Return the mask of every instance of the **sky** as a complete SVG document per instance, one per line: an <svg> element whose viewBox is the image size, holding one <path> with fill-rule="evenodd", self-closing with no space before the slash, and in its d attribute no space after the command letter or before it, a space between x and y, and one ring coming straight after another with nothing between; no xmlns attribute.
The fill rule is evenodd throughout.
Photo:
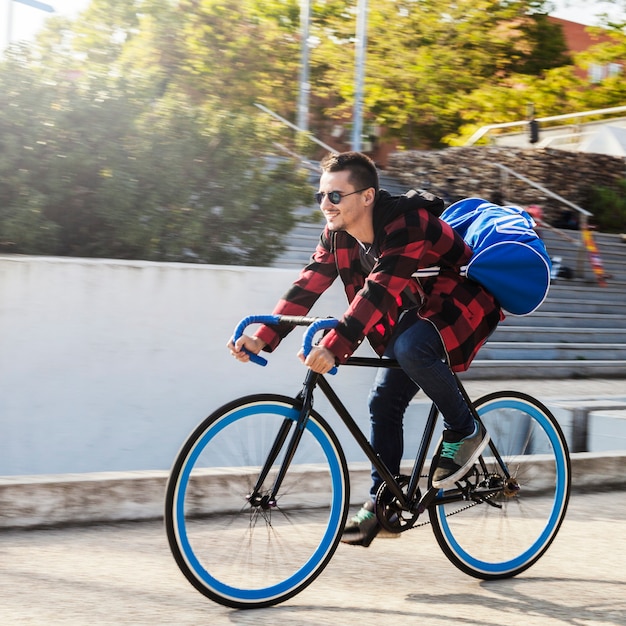
<svg viewBox="0 0 626 626"><path fill-rule="evenodd" d="M3 32L6 21L5 17L8 3L12 1L12 20L11 35L12 41L18 41L24 39L32 39L37 31L41 29L45 22L52 14L45 11L34 8L13 0L0 0L0 21L3 25ZM70 17L75 17L78 13L89 5L90 0L39 0L44 3L53 7L56 15L62 15Z"/></svg>
<svg viewBox="0 0 626 626"><path fill-rule="evenodd" d="M2 24L2 37L6 37L6 18L8 3L12 2L12 14L11 37L12 41L18 41L24 39L31 39L43 25L45 21L51 14L25 5L14 0L0 0L0 24ZM551 0L559 8L551 14L560 18L586 24L598 23L595 17L598 13L604 12L610 6L600 0ZM43 0L45 4L51 5L55 10L55 14L74 17L89 4L90 0Z"/></svg>

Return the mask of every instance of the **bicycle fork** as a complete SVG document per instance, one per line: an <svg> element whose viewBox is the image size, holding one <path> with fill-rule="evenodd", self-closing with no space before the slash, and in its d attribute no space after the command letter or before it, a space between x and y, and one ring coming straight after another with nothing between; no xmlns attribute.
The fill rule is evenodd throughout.
<svg viewBox="0 0 626 626"><path fill-rule="evenodd" d="M297 397L302 402L298 419L285 418L279 430L257 481L251 493L247 498L251 505L255 507L260 507L265 510L276 507L277 503L277 495L302 437L313 403L313 391L320 375L309 369L301 391ZM287 446L280 468L272 486L268 493L264 494L261 488L281 451L295 423L296 427Z"/></svg>

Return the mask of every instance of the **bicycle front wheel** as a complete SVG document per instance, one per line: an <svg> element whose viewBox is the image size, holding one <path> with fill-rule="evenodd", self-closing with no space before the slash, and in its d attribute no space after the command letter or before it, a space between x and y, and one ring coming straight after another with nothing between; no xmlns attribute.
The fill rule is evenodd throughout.
<svg viewBox="0 0 626 626"><path fill-rule="evenodd" d="M344 455L335 434L316 412L311 412L296 451L274 503L263 499L270 491L282 462L289 436L277 438L278 432L293 431L300 412L294 398L266 394L248 396L225 405L202 422L184 444L173 465L166 491L165 523L170 548L180 569L196 589L216 602L235 608L258 608L275 604L290 598L311 583L327 564L337 547L347 515L349 503L348 471ZM254 501L249 498L272 449L277 453Z"/></svg>
<svg viewBox="0 0 626 626"><path fill-rule="evenodd" d="M493 441L476 464L472 480L476 486L469 501L458 501L431 507L429 514L438 543L449 560L467 574L484 579L495 579L511 577L527 569L541 557L554 539L565 516L571 487L571 468L567 445L560 426L547 408L531 396L516 392L495 392L473 403ZM446 496L454 497L454 489L440 494L445 503ZM495 451L503 458L498 461Z"/></svg>

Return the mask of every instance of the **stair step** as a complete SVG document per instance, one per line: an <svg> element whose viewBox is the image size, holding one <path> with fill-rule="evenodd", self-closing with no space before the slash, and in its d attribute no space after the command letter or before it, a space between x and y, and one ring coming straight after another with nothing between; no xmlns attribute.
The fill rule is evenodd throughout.
<svg viewBox="0 0 626 626"><path fill-rule="evenodd" d="M626 360L626 344L602 343L544 343L540 342L530 343L507 342L498 341L487 343L480 351L480 360L496 360L500 359L519 360L537 359L554 361L565 360Z"/></svg>
<svg viewBox="0 0 626 626"><path fill-rule="evenodd" d="M602 343L609 342L626 343L626 328L616 329L593 328L583 327L566 328L556 327L552 328L534 327L516 327L508 326L502 323L491 336L487 345L493 341L500 341L528 343L532 342L587 343L597 342Z"/></svg>
<svg viewBox="0 0 626 626"><path fill-rule="evenodd" d="M313 250L309 249L305 250L291 249L286 249L278 260L274 261L274 266L284 265L288 263L295 269L300 269L309 262Z"/></svg>
<svg viewBox="0 0 626 626"><path fill-rule="evenodd" d="M626 299L626 284L610 284L605 287L601 287L595 282L571 280L558 280L552 282L546 302L550 302L553 298L560 299L569 299L577 303L582 300L591 299L595 301L621 301L623 304Z"/></svg>
<svg viewBox="0 0 626 626"><path fill-rule="evenodd" d="M530 315L522 317L518 317L510 315L501 323L501 327L529 326L536 327L554 327L571 328L580 327L608 329L610 328L621 329L626 328L626 315L612 314L596 315L573 312L564 313L544 311L541 309Z"/></svg>
<svg viewBox="0 0 626 626"><path fill-rule="evenodd" d="M529 379L598 378L609 378L622 379L626 378L626 360L564 360L560 361L546 360L484 360L477 358L473 362L468 371L461 374L461 378L465 380L491 380L525 378ZM616 389L624 385L623 381L616 380Z"/></svg>
<svg viewBox="0 0 626 626"><path fill-rule="evenodd" d="M624 302L609 299L604 301L596 300L592 297L579 300L554 297L548 297L541 306L539 310L545 312L567 312L575 310L578 313L583 314L587 313L600 314L621 314L624 309Z"/></svg>
<svg viewBox="0 0 626 626"><path fill-rule="evenodd" d="M562 264L579 273L579 260L582 261L582 268L585 279L593 279L593 273L590 266L588 252L582 244L579 231L554 231L544 228L541 232L542 238L551 257L562 257ZM605 272L610 275L609 284L614 283L622 284L626 283L626 246L620 235L601 233L594 233L594 237ZM562 233L567 237L575 240L566 239L557 233ZM579 279L584 277L578 275Z"/></svg>

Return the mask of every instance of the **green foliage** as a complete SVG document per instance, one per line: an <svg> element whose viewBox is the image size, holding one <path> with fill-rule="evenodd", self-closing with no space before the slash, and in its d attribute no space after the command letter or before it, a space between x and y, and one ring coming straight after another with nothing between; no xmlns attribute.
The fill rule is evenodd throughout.
<svg viewBox="0 0 626 626"><path fill-rule="evenodd" d="M571 64L572 60L567 53L567 47L561 27L548 20L548 15L538 12L530 14L524 25L525 38L528 43L526 49L522 51L519 58L513 67L514 72L527 75L540 76L547 70Z"/></svg>
<svg viewBox="0 0 626 626"><path fill-rule="evenodd" d="M268 263L279 252L283 236L293 224L292 209L309 203L310 186L295 162L268 154L319 156L320 150L305 132L296 135L252 105L260 103L289 120L296 121L301 51L299 0L94 0L76 21L54 18L33 47L11 47L0 67L0 251L218 263ZM369 3L364 104L366 128L384 127L385 137L401 147L426 148L460 143L480 125L524 119L529 101L535 103L538 116L624 103L626 83L617 76L590 87L565 56L562 33L545 18L545 0L381 0ZM311 0L310 67L310 133L331 144L346 139L353 118L357 0ZM621 25L613 25L613 40L574 60L582 67L626 59L626 39Z"/></svg>
<svg viewBox="0 0 626 626"><path fill-rule="evenodd" d="M46 33L36 50L12 49L0 71L0 250L7 252L232 264L268 265L281 250L283 236L293 225L292 209L310 203L311 189L306 175L293 161L267 158L276 135L265 118L249 108L229 109L216 98L204 98L184 89L184 62L175 48L160 53L175 16L161 4L156 15L144 13L139 20L136 3L110 2L94 0L81 27L72 33L75 47L67 49L67 23L58 22L53 30Z"/></svg>
<svg viewBox="0 0 626 626"><path fill-rule="evenodd" d="M459 98L452 106L460 121L456 130L442 139L450 145L463 145L470 136L482 126L526 119L528 114L528 104L534 104L539 116L557 115L580 107L579 101L582 81L576 74L573 66L565 66L545 71L542 76L514 75L497 83L488 83Z"/></svg>
<svg viewBox="0 0 626 626"><path fill-rule="evenodd" d="M461 121L458 127L445 137L444 141L452 145L462 145L467 138L482 125L526 119L526 106L533 102L538 118L565 113L591 110L623 105L626 94L626 84L622 72L605 78L597 83L590 83L586 73L592 65L605 66L611 63L622 64L626 54L626 33L621 23L606 24L608 30L601 31L604 36L609 35L611 40L593 46L589 50L574 57L571 64L545 64L545 69L541 72L534 71L527 74L514 73L500 80L483 83L470 93L459 98L453 107ZM548 45L541 48L548 54L554 54ZM591 29L592 33L599 33L599 29Z"/></svg>
<svg viewBox="0 0 626 626"><path fill-rule="evenodd" d="M17 251L22 251L33 254L55 254L58 246L59 225L44 217L43 210L45 199L42 195L26 189L23 194L18 194L15 204L5 206L0 209L0 248L12 249L17 247Z"/></svg>
<svg viewBox="0 0 626 626"><path fill-rule="evenodd" d="M626 232L626 180L621 180L617 189L612 189L600 186L594 187L590 189L585 205L593 214L593 225L603 232L620 234Z"/></svg>
<svg viewBox="0 0 626 626"><path fill-rule="evenodd" d="M298 34L299 24L299 4L297 0L181 0L179 7L180 30L178 46L184 62L180 66L182 73L176 78L183 83L188 93L195 93L202 99L208 96L215 98L225 108L250 106L259 101L278 113L289 115L297 98L300 46Z"/></svg>
<svg viewBox="0 0 626 626"><path fill-rule="evenodd" d="M456 132L461 121L460 99L486 85L498 85L515 73L542 71L564 62L565 43L557 30L540 17L532 14L544 5L540 2L501 2L497 0L458 0L451 2L436 0L389 0L370 4L368 19L365 108L372 124L384 127L390 135L406 147L438 147L444 135ZM346 120L351 120L354 93L353 88L355 3L315 2L313 33L320 42L312 52L312 72L320 115Z"/></svg>

